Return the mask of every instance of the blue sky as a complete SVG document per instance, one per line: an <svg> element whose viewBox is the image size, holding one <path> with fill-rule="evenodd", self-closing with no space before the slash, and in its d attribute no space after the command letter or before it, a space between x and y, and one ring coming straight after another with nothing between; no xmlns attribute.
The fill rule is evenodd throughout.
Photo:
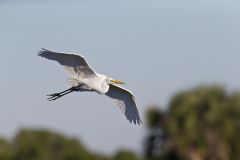
<svg viewBox="0 0 240 160"><path fill-rule="evenodd" d="M46 102L46 94L65 89L67 76L58 64L44 59L37 56L38 50L42 47L53 50L79 53L85 56L91 65L96 71L127 82L125 86L135 94L141 116L144 118L144 112L150 105L155 104L165 108L171 96L179 91L204 84L221 84L231 91L240 89L238 68L240 68L240 17L239 2L235 0L204 0L198 1L188 0L176 1L147 0L99 1L92 0L88 1L62 1L23 1L12 0L7 1L0 1L0 68L1 74L0 87L1 91L0 112L0 133L4 136L13 136L17 130L23 127L46 128L62 132L70 136L78 137L92 150L110 153L124 147L141 152L142 141L146 132L145 126L135 126L129 123L111 100L104 96L91 93L75 93L54 102Z"/></svg>

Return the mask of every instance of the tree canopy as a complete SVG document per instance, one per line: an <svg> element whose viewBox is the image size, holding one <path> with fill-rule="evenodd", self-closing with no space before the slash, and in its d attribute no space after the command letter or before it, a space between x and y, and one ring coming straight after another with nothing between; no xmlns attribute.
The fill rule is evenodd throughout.
<svg viewBox="0 0 240 160"><path fill-rule="evenodd" d="M240 139L239 135L240 131L240 93L229 93L221 87L215 86L209 87L201 87L191 90L185 91L174 96L169 104L167 112L162 111L153 107L147 111L147 120L150 133L146 139L145 148L145 155L154 159L180 159L203 160L235 160L240 159Z"/></svg>
<svg viewBox="0 0 240 160"><path fill-rule="evenodd" d="M72 138L67 137L61 134L45 130L39 129L22 129L15 137L12 141L8 141L4 139L0 139L0 160L137 160L137 155L131 151L123 150L116 153L117 154L112 156L110 155L105 155L92 152L85 148L78 139Z"/></svg>

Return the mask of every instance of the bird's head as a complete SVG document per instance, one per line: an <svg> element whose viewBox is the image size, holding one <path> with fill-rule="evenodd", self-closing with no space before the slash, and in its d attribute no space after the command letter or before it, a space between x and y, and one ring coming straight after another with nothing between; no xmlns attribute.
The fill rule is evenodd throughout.
<svg viewBox="0 0 240 160"><path fill-rule="evenodd" d="M112 78L107 78L106 80L107 84L126 84L124 82L117 80L116 80Z"/></svg>

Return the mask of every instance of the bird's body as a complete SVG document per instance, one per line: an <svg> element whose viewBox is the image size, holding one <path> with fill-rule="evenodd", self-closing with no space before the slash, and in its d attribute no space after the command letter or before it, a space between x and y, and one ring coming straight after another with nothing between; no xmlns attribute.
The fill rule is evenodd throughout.
<svg viewBox="0 0 240 160"><path fill-rule="evenodd" d="M96 73L81 55L78 55L60 52L55 52L43 49L39 52L39 56L52 60L56 61L62 65L63 65L67 72L69 73L70 77L68 80L68 84L72 87L64 91L58 93L50 94L48 100L52 101L57 99L61 97L74 91L94 91L100 94L104 94L113 99L116 100L117 104L120 108L125 114L126 118L131 122L140 124L141 120L139 115L133 94L129 91L119 86L114 84L124 84L123 82L110 78L103 74Z"/></svg>
<svg viewBox="0 0 240 160"><path fill-rule="evenodd" d="M104 94L107 93L107 92L109 88L108 84L105 82L106 76L101 74L96 74L98 75L87 78L83 78L79 79L73 78L68 79L68 84L73 87L74 85L74 87L79 86L81 86L83 92L84 91L95 91L100 94Z"/></svg>

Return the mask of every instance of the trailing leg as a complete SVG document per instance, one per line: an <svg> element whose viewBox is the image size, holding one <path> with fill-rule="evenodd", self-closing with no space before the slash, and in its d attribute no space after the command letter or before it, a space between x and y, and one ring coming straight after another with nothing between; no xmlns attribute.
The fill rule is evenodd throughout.
<svg viewBox="0 0 240 160"><path fill-rule="evenodd" d="M68 89L58 93L55 93L47 95L47 96L51 96L48 98L46 98L50 101L53 101L61 97L70 93L74 91L77 91L77 87L72 87Z"/></svg>

